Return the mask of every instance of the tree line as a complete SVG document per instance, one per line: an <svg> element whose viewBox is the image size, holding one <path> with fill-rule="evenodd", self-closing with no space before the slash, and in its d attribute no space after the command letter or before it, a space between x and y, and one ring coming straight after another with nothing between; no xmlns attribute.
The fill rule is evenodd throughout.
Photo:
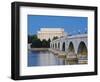
<svg viewBox="0 0 100 82"><path fill-rule="evenodd" d="M36 36L38 35L28 35L28 43L31 43L31 47L34 48L50 48L50 44L51 40L49 39L47 40L43 39L42 41ZM59 37L54 37L53 40L58 38Z"/></svg>
<svg viewBox="0 0 100 82"><path fill-rule="evenodd" d="M38 37L37 39L37 35L28 35L28 43L31 43L31 47L34 48L43 48L41 47L45 48L49 48L50 46L50 38L48 41L44 39L44 40L41 41Z"/></svg>

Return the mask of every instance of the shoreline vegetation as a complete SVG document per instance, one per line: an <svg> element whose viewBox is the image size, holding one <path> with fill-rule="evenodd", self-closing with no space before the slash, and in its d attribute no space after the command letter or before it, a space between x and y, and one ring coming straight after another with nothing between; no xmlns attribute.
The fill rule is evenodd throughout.
<svg viewBox="0 0 100 82"><path fill-rule="evenodd" d="M41 40L36 36L38 35L28 35L28 44L32 44L30 46L30 48L50 48L50 44L51 40L50 37L47 41L46 39ZM57 39L59 37L53 37L53 40Z"/></svg>
<svg viewBox="0 0 100 82"><path fill-rule="evenodd" d="M29 50L40 51L46 51L50 49L48 48L29 48Z"/></svg>
<svg viewBox="0 0 100 82"><path fill-rule="evenodd" d="M36 36L38 35L30 35L32 36L28 35L28 44L32 44L30 46L30 48L50 48L50 44L51 40L50 39L46 40L45 39L41 40Z"/></svg>

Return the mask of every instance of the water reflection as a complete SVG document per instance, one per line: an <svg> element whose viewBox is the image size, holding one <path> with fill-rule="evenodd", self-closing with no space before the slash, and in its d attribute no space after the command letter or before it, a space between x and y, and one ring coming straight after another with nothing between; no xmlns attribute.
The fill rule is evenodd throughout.
<svg viewBox="0 0 100 82"><path fill-rule="evenodd" d="M60 58L59 58L52 53L53 52L47 51L30 51L32 50L28 51L28 66L45 66L58 65L64 65L65 63L64 59Z"/></svg>

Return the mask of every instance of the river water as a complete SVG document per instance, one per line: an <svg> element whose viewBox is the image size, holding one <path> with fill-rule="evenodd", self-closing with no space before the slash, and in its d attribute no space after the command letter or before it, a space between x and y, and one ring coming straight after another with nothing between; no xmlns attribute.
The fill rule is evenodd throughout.
<svg viewBox="0 0 100 82"><path fill-rule="evenodd" d="M65 63L64 59L60 58L59 58L51 52L49 51L35 51L29 50L28 53L28 64L29 68L31 66L47 66L60 65L65 65Z"/></svg>

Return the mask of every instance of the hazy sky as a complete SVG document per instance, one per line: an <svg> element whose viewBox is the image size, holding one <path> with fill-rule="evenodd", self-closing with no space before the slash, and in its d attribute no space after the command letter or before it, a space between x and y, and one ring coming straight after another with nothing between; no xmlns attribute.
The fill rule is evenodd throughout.
<svg viewBox="0 0 100 82"><path fill-rule="evenodd" d="M43 15L28 15L28 34L32 35L37 33L37 30L38 32L40 28L64 28L64 31L69 34L76 34L80 32L81 33L87 32L88 18L86 17L77 17L63 16L57 16Z"/></svg>

